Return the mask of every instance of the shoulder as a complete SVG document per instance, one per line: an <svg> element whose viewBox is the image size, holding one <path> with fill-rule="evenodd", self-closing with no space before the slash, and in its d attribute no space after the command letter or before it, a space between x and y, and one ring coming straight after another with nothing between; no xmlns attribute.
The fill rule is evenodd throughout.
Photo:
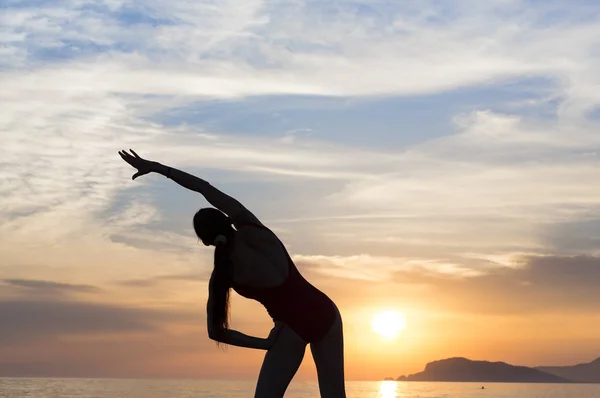
<svg viewBox="0 0 600 398"><path fill-rule="evenodd" d="M246 226L254 226L264 228L266 228L258 218L250 211L243 207L231 215L229 215L232 223L238 230Z"/></svg>
<svg viewBox="0 0 600 398"><path fill-rule="evenodd" d="M247 222L236 224L237 235L248 245L254 248L265 248L269 246L279 247L281 244L275 233L261 223Z"/></svg>
<svg viewBox="0 0 600 398"><path fill-rule="evenodd" d="M285 250L282 243L274 232L266 226L251 212L245 209L244 209L231 216L231 220L237 231L239 238L249 246L255 249L265 250L266 249L274 250L277 252Z"/></svg>
<svg viewBox="0 0 600 398"><path fill-rule="evenodd" d="M238 225L237 227L236 225L237 235L242 242L248 247L263 253L269 252L269 253L278 255L285 255L285 249L283 244L274 232L262 224L248 223Z"/></svg>

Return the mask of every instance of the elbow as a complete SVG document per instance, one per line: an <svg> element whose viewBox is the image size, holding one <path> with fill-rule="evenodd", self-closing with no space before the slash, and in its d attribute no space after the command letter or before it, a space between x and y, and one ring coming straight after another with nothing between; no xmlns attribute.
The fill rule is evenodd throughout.
<svg viewBox="0 0 600 398"><path fill-rule="evenodd" d="M208 331L208 337L212 340L216 341L217 342L222 342L224 341L225 331L224 329L213 328L209 328Z"/></svg>
<svg viewBox="0 0 600 398"><path fill-rule="evenodd" d="M209 327L208 330L208 335L209 339L216 341L218 341L217 338L217 333L214 328Z"/></svg>

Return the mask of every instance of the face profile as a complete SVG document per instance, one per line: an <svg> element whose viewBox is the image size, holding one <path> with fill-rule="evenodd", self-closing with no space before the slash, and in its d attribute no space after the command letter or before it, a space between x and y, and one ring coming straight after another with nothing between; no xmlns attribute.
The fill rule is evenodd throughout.
<svg viewBox="0 0 600 398"><path fill-rule="evenodd" d="M193 227L197 236L205 246L215 246L215 241L218 236L232 236L235 232L231 225L231 221L227 215L215 208L202 208L196 212L193 218Z"/></svg>

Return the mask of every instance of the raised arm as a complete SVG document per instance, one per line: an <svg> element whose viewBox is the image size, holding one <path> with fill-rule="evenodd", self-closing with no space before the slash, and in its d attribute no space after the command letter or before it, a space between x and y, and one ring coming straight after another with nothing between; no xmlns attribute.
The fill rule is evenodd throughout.
<svg viewBox="0 0 600 398"><path fill-rule="evenodd" d="M240 202L211 185L210 183L200 178L178 169L163 165L157 162L154 162L152 171L163 175L185 188L202 194L209 203L226 214L231 217L247 210Z"/></svg>
<svg viewBox="0 0 600 398"><path fill-rule="evenodd" d="M233 219L240 218L252 218L254 222L258 222L255 216L240 203L240 202L216 188L206 181L200 178L185 172L159 163L141 158L135 151L131 150L132 155L125 151L120 151L119 154L125 161L138 170L132 177L132 180L142 175L154 172L164 175L180 185L188 189L202 194L209 203L226 214Z"/></svg>

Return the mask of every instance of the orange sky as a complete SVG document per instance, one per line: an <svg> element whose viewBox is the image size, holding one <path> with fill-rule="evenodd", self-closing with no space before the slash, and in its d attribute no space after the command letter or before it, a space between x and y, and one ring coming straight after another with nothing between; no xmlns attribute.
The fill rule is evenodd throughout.
<svg viewBox="0 0 600 398"><path fill-rule="evenodd" d="M210 268L210 250L196 243L191 234L182 239L189 247L185 250L140 250L118 243L102 242L99 230L93 243L78 238L79 246L48 245L43 242L23 241L2 245L3 259L10 259L10 266L3 267L3 285L0 309L4 319L12 320L0 327L0 335L5 343L0 347L0 372L6 375L212 377L256 377L264 352L230 347L223 353L207 338L205 328L206 273ZM370 280L326 274L327 260L311 262L298 256L296 261L308 279L331 296L339 304L345 323L347 376L349 380L368 380L420 371L427 361L454 356L505 361L516 364L533 365L568 364L592 359L600 350L596 327L600 319L593 304L598 293L582 279L576 287L567 280L584 278L586 260L597 268L596 259L528 258L521 268L504 269L496 275L462 276L433 274L417 267L414 271L396 271L396 276L380 280ZM256 303L234 295L232 302L232 327L250 334L266 336L270 328L270 321L263 308ZM393 341L385 341L372 331L370 321L376 313L389 308L406 313L408 328ZM316 373L308 350L298 379L313 379ZM550 268L565 275L543 274Z"/></svg>

